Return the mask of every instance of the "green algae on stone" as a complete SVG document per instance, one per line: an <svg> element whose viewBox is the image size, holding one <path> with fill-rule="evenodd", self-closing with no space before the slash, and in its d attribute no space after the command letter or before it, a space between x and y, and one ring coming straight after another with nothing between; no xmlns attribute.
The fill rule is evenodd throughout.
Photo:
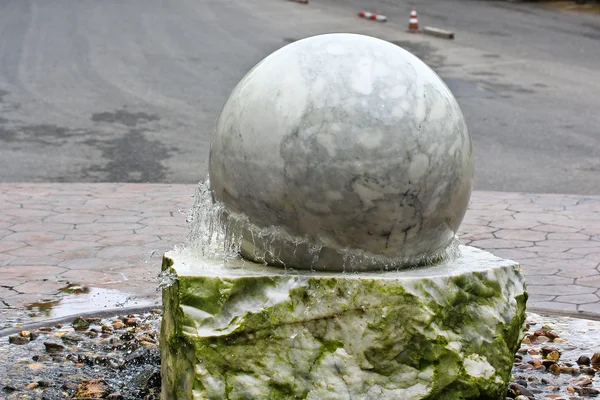
<svg viewBox="0 0 600 400"><path fill-rule="evenodd" d="M520 341L525 317L526 294L523 275L518 264L469 247L462 247L462 257L452 262L424 269L396 272L340 274L287 271L239 260L221 261L195 258L182 252L170 252L165 257L163 269L177 276L175 283L163 290L164 316L161 330L163 399L440 399L503 399L509 379L514 354Z"/></svg>

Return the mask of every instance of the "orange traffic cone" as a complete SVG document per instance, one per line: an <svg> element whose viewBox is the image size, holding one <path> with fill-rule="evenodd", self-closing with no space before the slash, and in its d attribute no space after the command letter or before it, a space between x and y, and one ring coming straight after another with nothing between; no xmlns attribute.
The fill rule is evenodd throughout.
<svg viewBox="0 0 600 400"><path fill-rule="evenodd" d="M417 14L416 9L413 8L410 14L409 25L409 31L412 32L416 32L419 30Z"/></svg>

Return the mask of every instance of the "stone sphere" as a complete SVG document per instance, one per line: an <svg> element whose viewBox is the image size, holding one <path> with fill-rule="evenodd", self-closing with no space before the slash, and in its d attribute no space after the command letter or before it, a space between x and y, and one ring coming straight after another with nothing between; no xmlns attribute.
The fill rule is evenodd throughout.
<svg viewBox="0 0 600 400"><path fill-rule="evenodd" d="M350 271L399 268L435 263L458 252L456 232L464 216L471 193L473 172L472 143L464 117L454 96L438 75L414 55L395 45L376 38L354 34L325 34L297 41L276 51L257 64L236 86L223 107L212 140L208 164L213 200L221 204L228 230L241 236L241 254L247 258L275 265L304 269Z"/></svg>

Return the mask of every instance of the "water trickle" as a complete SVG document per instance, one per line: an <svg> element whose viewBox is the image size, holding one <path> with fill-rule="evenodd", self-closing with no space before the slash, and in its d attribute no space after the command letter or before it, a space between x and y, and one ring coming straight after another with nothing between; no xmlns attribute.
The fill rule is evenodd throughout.
<svg viewBox="0 0 600 400"><path fill-rule="evenodd" d="M190 225L190 233L188 237L188 242L190 250L197 255L203 257L230 259L238 256L241 245L242 238L241 225L235 218L229 218L223 205L213 201L210 185L208 179L200 184L196 191L194 204L187 216L187 220Z"/></svg>
<svg viewBox="0 0 600 400"><path fill-rule="evenodd" d="M292 236L284 228L274 226L262 227L256 226L245 215L232 212L221 203L214 201L208 179L199 184L194 197L194 204L186 219L190 226L187 252L196 257L225 263L241 259L240 255L259 263L277 265L287 270L293 267L281 259L290 259L306 263L313 274L322 269L324 252L333 250L336 245L326 238L318 236L313 238ZM352 272L356 273L372 269L375 265L382 272L415 267L434 265L455 259L460 255L458 238L454 237L446 247L432 254L414 257L393 257L373 254L359 249L341 248L336 250L341 257L342 273ZM307 254L308 258L303 258L301 254Z"/></svg>
<svg viewBox="0 0 600 400"><path fill-rule="evenodd" d="M173 285L177 280L177 276L174 272L167 270L161 272L158 276L158 280L157 291L160 291L169 287Z"/></svg>

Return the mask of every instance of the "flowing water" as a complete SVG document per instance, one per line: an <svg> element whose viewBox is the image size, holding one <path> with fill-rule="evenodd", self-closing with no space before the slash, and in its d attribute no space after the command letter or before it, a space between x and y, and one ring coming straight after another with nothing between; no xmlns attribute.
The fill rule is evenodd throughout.
<svg viewBox="0 0 600 400"><path fill-rule="evenodd" d="M226 261L238 258L243 254L256 262L288 268L284 260L295 259L297 255L304 265L303 269L316 269L326 247L331 245L327 239L319 236L315 238L291 236L283 227L260 227L254 224L244 215L231 212L222 204L213 200L209 181L208 179L199 185L194 196L196 201L187 216L187 221L190 227L190 233L188 237L188 251L199 259L219 259ZM335 250L342 263L341 273L363 271L374 265L378 266L380 271L389 271L413 267L431 266L455 259L460 256L458 237L454 237L447 247L431 255L414 258L396 258L373 254L359 249L342 248ZM244 241L248 242L244 248Z"/></svg>

